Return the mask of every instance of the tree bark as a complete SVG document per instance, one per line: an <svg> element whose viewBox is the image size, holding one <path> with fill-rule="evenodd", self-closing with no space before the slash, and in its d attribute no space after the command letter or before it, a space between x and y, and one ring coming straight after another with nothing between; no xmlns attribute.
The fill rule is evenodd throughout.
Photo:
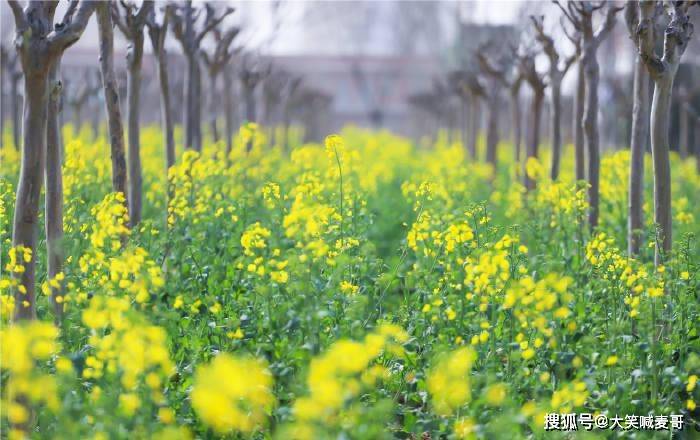
<svg viewBox="0 0 700 440"><path fill-rule="evenodd" d="M499 103L498 94L493 90L489 96L488 111L487 142L486 157L487 163L493 165L495 174L497 163L498 131Z"/></svg>
<svg viewBox="0 0 700 440"><path fill-rule="evenodd" d="M209 118L210 127L212 138L214 142L219 142L219 135L217 123L218 106L219 96L217 92L218 72L213 72L215 73L210 74L210 81L209 85L210 89Z"/></svg>
<svg viewBox="0 0 700 440"><path fill-rule="evenodd" d="M528 158L533 158L537 159L539 156L539 149L542 115L544 99L544 90L533 90L534 94L532 101L532 115L533 121L530 142L527 148L527 152L525 166ZM524 175L526 189L529 191L535 188L536 181L528 176L527 170L525 170Z"/></svg>
<svg viewBox="0 0 700 440"><path fill-rule="evenodd" d="M183 124L185 139L185 143L184 145L185 149L193 149L193 143L192 110L193 76L194 78L193 67L193 62L186 54L187 68L185 72L184 84L184 90L183 94L184 98L183 115Z"/></svg>
<svg viewBox="0 0 700 440"><path fill-rule="evenodd" d="M585 170L586 166L585 159L585 145L583 125L583 120L584 114L586 89L585 84L584 64L582 56L577 62L577 81L576 92L574 98L574 135L575 157L575 177L577 181L586 180L586 175Z"/></svg>
<svg viewBox="0 0 700 440"><path fill-rule="evenodd" d="M127 108L128 118L128 155L129 211L130 223L132 228L140 222L142 215L142 174L140 152L140 125L139 121L141 74L141 69L143 54L143 33L135 33L127 54L127 96L128 104Z"/></svg>
<svg viewBox="0 0 700 440"><path fill-rule="evenodd" d="M244 89L246 108L246 122L256 122L257 118L257 114L256 103L254 94L255 88L248 85L244 83Z"/></svg>
<svg viewBox="0 0 700 440"><path fill-rule="evenodd" d="M595 49L588 49L584 56L586 100L583 123L584 127L586 150L588 154L588 179L589 188L588 192L589 196L589 225L592 230L597 227L599 218L599 185L600 163L600 153L598 123L597 119L598 115L598 99L599 67L596 56Z"/></svg>
<svg viewBox="0 0 700 440"><path fill-rule="evenodd" d="M648 137L649 91L649 77L641 58L637 55L634 70L633 103L632 125L630 147L631 152L630 163L628 212L628 252L630 256L638 255L641 246L643 223L643 209L644 155Z"/></svg>
<svg viewBox="0 0 700 440"><path fill-rule="evenodd" d="M186 55L188 66L185 77L185 106L184 110L185 128L185 137L186 139L185 148L201 151L201 72L197 55Z"/></svg>
<svg viewBox="0 0 700 440"><path fill-rule="evenodd" d="M11 108L13 132L13 140L15 149L19 151L21 143L22 134L21 129L22 124L20 116L20 100L18 84L21 76L12 72L11 77Z"/></svg>
<svg viewBox="0 0 700 440"><path fill-rule="evenodd" d="M25 88L22 158L16 196L16 203L13 224L13 247L22 246L32 250L32 257L30 262L24 264L25 268L24 272L18 275L20 284L26 289L26 294L15 290L15 303L14 320L35 319L35 277L37 250L38 220L39 200L41 192L45 162L48 95L48 83L46 75L30 75L25 78Z"/></svg>
<svg viewBox="0 0 700 440"><path fill-rule="evenodd" d="M114 72L113 59L113 33L112 22L108 3L101 3L97 8L97 14L99 31L100 61L106 111L107 112L111 151L112 171L112 187L114 192L120 192L127 197L127 176L123 129L117 83Z"/></svg>
<svg viewBox="0 0 700 440"><path fill-rule="evenodd" d="M164 133L166 164L168 169L175 164L175 152L174 133L170 97L168 72L167 57L167 53L163 50L157 54L157 67L160 87L161 115Z"/></svg>
<svg viewBox="0 0 700 440"><path fill-rule="evenodd" d="M651 106L651 139L654 175L654 204L655 222L658 228L657 237L657 244L655 254L655 265L661 265L671 250L672 238L671 193L671 183L668 136L672 89L677 66L669 66L669 69L656 79Z"/></svg>
<svg viewBox="0 0 700 440"><path fill-rule="evenodd" d="M62 166L59 117L60 107L61 83L59 75L59 64L57 61L52 68L49 77L49 91L48 95L45 181L46 185L45 198L45 222L47 253L48 280L53 280L63 269L63 197ZM50 299L54 313L54 319L58 325L63 316L62 284L59 280L59 288L50 287L51 294Z"/></svg>
<svg viewBox="0 0 700 440"><path fill-rule="evenodd" d="M513 129L514 158L516 165L516 170L521 159L522 122L521 105L519 97L519 87L511 91L511 106Z"/></svg>
<svg viewBox="0 0 700 440"><path fill-rule="evenodd" d="M230 154L232 150L233 134L233 109L232 90L228 87L224 87L223 93L224 95L225 117L225 126L226 148L226 162L229 163L230 159ZM230 76L228 71L228 67L225 67L224 74L227 81L229 80Z"/></svg>
<svg viewBox="0 0 700 440"><path fill-rule="evenodd" d="M82 124L82 110L83 102L75 102L72 106L72 114L74 133L76 135L80 132L80 128Z"/></svg>
<svg viewBox="0 0 700 440"><path fill-rule="evenodd" d="M477 149L478 135L480 123L480 102L478 97L472 95L470 99L471 103L471 116L470 120L469 141L469 154L472 160L477 160Z"/></svg>
<svg viewBox="0 0 700 440"><path fill-rule="evenodd" d="M560 172L561 150L562 146L561 141L561 78L553 78L551 81L551 89L552 109L551 113L552 147L552 158L550 174L552 180L557 181Z"/></svg>

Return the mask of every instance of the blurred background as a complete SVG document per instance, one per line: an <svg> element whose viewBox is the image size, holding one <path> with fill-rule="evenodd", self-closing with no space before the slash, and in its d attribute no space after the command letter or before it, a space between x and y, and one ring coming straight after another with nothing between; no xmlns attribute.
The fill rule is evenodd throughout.
<svg viewBox="0 0 700 440"><path fill-rule="evenodd" d="M258 122L273 124L286 117L307 126L307 139L315 140L348 124L385 129L416 139L433 135L440 127L457 129L461 118L459 98L447 80L451 71L464 70L483 76L475 57L476 49L487 42L503 51L510 45L535 46L530 15L544 15L544 27L553 37L561 56L570 56L575 49L562 33L558 8L549 1L220 1L208 2L218 9L235 8L235 12L226 18L222 26L238 26L240 30L231 47L235 54L231 63L234 69L250 56L271 77L273 72L283 72L287 78L298 78L302 87L298 88L299 99L288 99L291 108L287 117L275 106L283 106L281 86L264 82L254 92ZM599 94L601 103L600 122L603 149L624 145L629 136L634 48L620 13L616 26L599 51L601 78ZM74 104L87 83L98 79L97 25L93 17L83 37L64 54L62 67L67 103L64 107L64 120L103 119L98 87L79 110ZM676 89L694 109L700 109L697 78L700 59L700 39L692 37L676 82ZM147 42L143 66L142 106L141 117L144 123L158 122L160 117L155 59ZM166 39L169 60L173 110L177 121L181 119L185 61L178 41L170 34ZM565 142L571 140L572 95L577 73L572 68L563 81L563 132ZM218 85L222 93L232 93L237 107L235 118L240 122L247 115L235 71ZM126 86L125 58L128 41L115 29L115 62L124 99ZM0 5L2 45L11 48L14 27L8 5L3 1ZM11 118L12 90L21 95L22 86L8 87L14 73L9 71L4 80L2 101L3 119ZM221 103L204 104L204 121L222 111ZM679 100L674 100L672 129L679 126ZM543 120L543 143L547 141L549 117L547 103ZM537 69L543 73L547 71L547 58L541 54L537 59ZM202 44L203 51L213 50L214 40L208 37ZM504 111L500 127L506 127L510 124L508 111ZM523 86L520 96L527 103L529 90ZM166 2L158 1L155 8L161 15ZM66 2L61 2L57 16L66 8ZM77 111L81 112L79 118L70 116Z"/></svg>

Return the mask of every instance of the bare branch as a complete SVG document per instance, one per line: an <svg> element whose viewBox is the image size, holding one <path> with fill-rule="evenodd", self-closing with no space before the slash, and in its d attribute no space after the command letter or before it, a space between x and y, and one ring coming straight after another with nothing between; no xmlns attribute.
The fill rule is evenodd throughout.
<svg viewBox="0 0 700 440"><path fill-rule="evenodd" d="M22 32L29 27L27 19L21 6L18 1L14 0L8 0L8 4L10 7L14 16L15 24L18 32Z"/></svg>
<svg viewBox="0 0 700 440"><path fill-rule="evenodd" d="M636 32L639 25L639 6L637 1L633 0L628 0L626 4L625 11L625 20L630 38L634 41L636 38Z"/></svg>
<svg viewBox="0 0 700 440"><path fill-rule="evenodd" d="M218 18L214 16L213 7L207 3L207 13L205 21L204 27L196 37L196 44L198 47L202 40L206 35L208 33L221 23L227 16L234 12L234 9L229 7Z"/></svg>
<svg viewBox="0 0 700 440"><path fill-rule="evenodd" d="M554 4L559 7L559 8L566 18L577 30L580 29L581 23L579 19L574 14L570 13L574 11L570 11L571 6L571 2L567 2L567 8L563 7L558 0L553 0Z"/></svg>
<svg viewBox="0 0 700 440"><path fill-rule="evenodd" d="M125 37L130 40L133 39L131 34L131 30L127 23L125 18L122 14L117 3L115 2L110 2L109 7L113 22L114 22ZM120 3L125 10L125 16L129 16L131 6L122 0L120 0L119 5Z"/></svg>
<svg viewBox="0 0 700 440"><path fill-rule="evenodd" d="M79 39L88 23L90 17L99 3L99 0L82 0L79 5L74 18L65 26L58 30L52 32L46 37L49 45L60 50L64 50L72 45Z"/></svg>
<svg viewBox="0 0 700 440"><path fill-rule="evenodd" d="M605 18L603 22L597 32L595 33L594 38L595 43L598 44L604 39L614 26L616 21L616 14L624 8L624 6L614 6L611 4L608 8L606 12Z"/></svg>
<svg viewBox="0 0 700 440"><path fill-rule="evenodd" d="M69 2L69 6L64 16L62 21L61 26L64 26L70 23L77 9L78 3L79 5L79 0L70 0Z"/></svg>
<svg viewBox="0 0 700 440"><path fill-rule="evenodd" d="M656 5L652 2L645 2L640 5L641 16L636 34L637 38L635 41L641 58L653 79L664 72L666 68L665 64L655 51L654 31L656 12Z"/></svg>

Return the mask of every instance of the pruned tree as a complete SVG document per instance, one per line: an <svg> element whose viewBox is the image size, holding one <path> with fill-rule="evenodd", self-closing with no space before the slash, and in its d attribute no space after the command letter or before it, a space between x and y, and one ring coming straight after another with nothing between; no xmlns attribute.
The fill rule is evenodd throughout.
<svg viewBox="0 0 700 440"><path fill-rule="evenodd" d="M477 160L477 144L478 134L480 127L481 114L480 109L481 100L486 98L486 91L483 82L475 72L464 70L454 71L450 76L449 81L453 84L452 88L459 90L460 95L468 103L469 111L469 118L465 132L465 139L464 143L472 160Z"/></svg>
<svg viewBox="0 0 700 440"><path fill-rule="evenodd" d="M239 27L232 27L224 33L217 26L212 32L214 39L214 45L213 50L210 55L205 49L201 49L201 56L207 69L209 80L209 119L212 135L215 142L219 141L219 134L217 124L217 116L219 113L219 93L217 90L218 81L221 74L233 56L233 52L230 49L231 44L240 31Z"/></svg>
<svg viewBox="0 0 700 440"><path fill-rule="evenodd" d="M61 22L54 24L54 17L57 4L52 2L29 1L23 9L18 0L7 1L13 13L16 28L15 47L19 56L24 76L24 109L22 155L13 222L13 247L21 246L30 250L32 255L23 272L15 274L20 284L13 289L15 300L14 319L32 319L36 317L35 304L35 276L37 248L39 201L46 161L47 117L49 93L49 76L66 49L80 38L98 2L91 1L72 2ZM52 216L47 222L54 222L59 220ZM60 162L51 166L60 166Z"/></svg>
<svg viewBox="0 0 700 440"><path fill-rule="evenodd" d="M655 265L661 265L670 252L672 244L671 177L669 154L669 123L673 83L683 54L693 33L693 27L688 14L688 8L695 2L685 1L663 3L670 18L664 32L662 56L657 55L654 31L656 2L641 3L636 43L641 58L654 84L650 119L654 180L654 218L657 229L655 252Z"/></svg>
<svg viewBox="0 0 700 440"><path fill-rule="evenodd" d="M622 8L606 2L602 2L595 4L589 1L573 2L567 2L565 7L555 1L567 19L582 36L581 59L584 71L586 99L583 122L585 143L588 155L589 213L589 225L592 229L597 227L599 218L600 144L600 137L598 129L598 88L600 72L597 56L598 49L615 24L615 16ZM598 29L594 31L593 18L595 12L602 10L607 5L603 21Z"/></svg>
<svg viewBox="0 0 700 440"><path fill-rule="evenodd" d="M279 115L280 108L288 82L291 78L289 73L280 69L274 69L268 77L263 82L262 87L264 103L264 114L263 119L264 123L268 128L271 134L270 138L273 145L280 140L274 138L277 126L280 120Z"/></svg>
<svg viewBox="0 0 700 440"><path fill-rule="evenodd" d="M328 113L328 108L332 102L332 97L326 93L315 89L304 89L298 95L300 107L301 119L305 128L304 137L304 142L319 142L323 137L323 123L324 115Z"/></svg>
<svg viewBox="0 0 700 440"><path fill-rule="evenodd" d="M393 89L398 82L400 71L393 71L380 75L379 74L369 75L367 71L357 63L353 63L350 69L351 77L361 95L366 107L368 120L373 128L378 129L382 127L384 123L385 113L385 105L387 100L390 96Z"/></svg>
<svg viewBox="0 0 700 440"><path fill-rule="evenodd" d="M477 57L482 71L497 81L497 84L505 88L509 93L511 113L511 117L513 126L512 134L514 147L514 157L516 165L520 163L520 155L522 132L522 122L520 98L520 90L523 80L523 76L521 70L515 66L504 57L501 57L499 65L495 63L486 55L485 51L490 45L480 47L477 51ZM490 143L487 138L487 159L488 161ZM497 118L498 109L494 108L494 117ZM512 60L513 50L508 58ZM495 145L494 150L491 154L495 155Z"/></svg>
<svg viewBox="0 0 700 440"><path fill-rule="evenodd" d="M284 100L282 113L282 118L283 130L282 134L283 138L281 142L283 149L289 149L289 135L292 119L292 111L297 94L301 87L302 82L302 78L298 76L292 76L288 81L284 90L283 99Z"/></svg>
<svg viewBox="0 0 700 440"><path fill-rule="evenodd" d="M639 54L635 58L634 72L632 121L630 145L630 168L628 206L628 227L627 236L629 255L633 256L639 253L642 239L643 219L643 203L644 193L643 189L644 175L644 156L648 138L649 92L649 75ZM626 5L625 19L630 38L636 42L638 38L637 34L640 22L640 3L636 1L628 1ZM654 31L653 29L644 36L650 38L653 45Z"/></svg>
<svg viewBox="0 0 700 440"><path fill-rule="evenodd" d="M228 163L233 146L233 137L236 125L240 122L240 106L235 104L239 101L239 95L238 91L240 87L236 70L232 63L229 63L224 66L223 74L226 82L229 86L224 88L223 92L224 96L224 100L225 126L224 126L226 142L226 159ZM234 50L234 57L240 52L240 48Z"/></svg>
<svg viewBox="0 0 700 440"><path fill-rule="evenodd" d="M499 108L500 94L499 74L486 55L487 45L484 45L477 48L476 53L477 58L482 71L488 79L484 92L484 96L487 107L486 157L486 161L494 167L494 172L496 169L496 161L497 145L499 140L498 131Z"/></svg>
<svg viewBox="0 0 700 440"><path fill-rule="evenodd" d="M119 92L114 69L114 38L111 13L109 3L103 2L98 4L96 12L98 24L99 40L99 57L104 99L108 122L108 129L110 141L111 166L112 170L112 190L127 197L127 176L123 125L120 107Z"/></svg>
<svg viewBox="0 0 700 440"><path fill-rule="evenodd" d="M575 169L575 179L577 182L586 180L586 166L585 141L583 125L583 121L585 106L585 83L584 64L582 58L582 37L580 32L575 29L570 33L562 15L560 22L562 30L565 35L574 47L574 53L576 61L576 83L574 97L573 119L572 124L573 130Z"/></svg>
<svg viewBox="0 0 700 440"><path fill-rule="evenodd" d="M157 60L157 71L159 82L161 115L162 127L164 138L166 165L166 171L175 164L175 152L174 129L170 96L168 60L165 44L165 40L168 29L170 13L167 5L161 23L157 20L155 8L153 8L146 18L146 22L148 27L148 32L154 54Z"/></svg>
<svg viewBox="0 0 700 440"><path fill-rule="evenodd" d="M58 274L62 272L64 256L62 241L63 241L63 196L62 163L61 126L59 118L62 89L60 74L60 58L50 67L49 78L46 143L45 196L45 226L47 253L47 265L48 279L55 279ZM63 282L56 279L58 287L50 286L50 299L57 325L63 317Z"/></svg>
<svg viewBox="0 0 700 440"><path fill-rule="evenodd" d="M525 165L527 165L527 159L532 158L538 159L539 155L539 149L541 130L541 126L544 98L546 86L544 75L537 71L535 61L536 53L530 51L526 51L522 54L518 54L518 65L523 78L529 85L533 95L532 99L531 116L532 120L530 137L527 144L525 158ZM529 177L527 172L524 172L524 184L527 190L531 190L535 188L535 181Z"/></svg>
<svg viewBox="0 0 700 440"><path fill-rule="evenodd" d="M252 54L245 54L242 58L238 70L239 78L243 89L243 93L245 108L245 122L257 122L257 109L255 95L256 88L261 82L265 78L271 73L271 64L263 62L261 58ZM249 153L252 144L246 145L246 149ZM315 94L313 97L318 98Z"/></svg>
<svg viewBox="0 0 700 440"><path fill-rule="evenodd" d="M143 58L144 30L147 18L151 13L154 7L153 0L144 0L139 8L133 3L123 0L117 2L111 2L112 19L129 42L127 53L127 101L128 137L128 172L129 194L128 198L130 223L132 227L140 222L142 213L142 174L140 152L140 120L141 71Z"/></svg>
<svg viewBox="0 0 700 440"><path fill-rule="evenodd" d="M169 10L174 34L180 43L187 62L187 67L184 84L185 101L184 105L183 124L185 128L185 148L201 151L202 145L201 122L201 75L199 61L200 57L199 50L204 37L224 20L224 18L233 12L232 8L225 9L221 14L217 14L215 7L208 3L205 6L205 17L202 23L198 26L199 19L202 9L194 8L191 0L186 0L184 4L176 5Z"/></svg>
<svg viewBox="0 0 700 440"><path fill-rule="evenodd" d="M460 104L459 119L460 133L462 146L466 148L468 131L467 124L469 91L466 86L464 72L459 70L448 73L447 78L447 82L454 94L458 97Z"/></svg>
<svg viewBox="0 0 700 440"><path fill-rule="evenodd" d="M552 159L550 171L551 180L557 180L559 175L560 169L562 143L561 128L561 87L562 81L571 66L577 58L576 53L564 59L562 64L560 61L560 56L555 46L553 38L544 30L544 16L531 16L535 33L535 37L549 61L548 81L550 86L551 106L551 125Z"/></svg>

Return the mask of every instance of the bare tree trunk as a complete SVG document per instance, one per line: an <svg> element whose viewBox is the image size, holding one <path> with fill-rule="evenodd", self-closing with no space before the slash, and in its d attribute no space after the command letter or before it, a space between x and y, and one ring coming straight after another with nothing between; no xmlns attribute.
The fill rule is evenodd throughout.
<svg viewBox="0 0 700 440"><path fill-rule="evenodd" d="M552 158L550 174L552 180L555 181L558 179L560 168L562 142L561 139L561 78L551 79L551 89L552 109L551 113L552 151Z"/></svg>
<svg viewBox="0 0 700 440"><path fill-rule="evenodd" d="M477 160L477 148L478 134L480 126L480 102L478 97L472 95L470 99L471 103L471 113L470 124L469 143L468 147L470 156L472 160Z"/></svg>
<svg viewBox="0 0 700 440"><path fill-rule="evenodd" d="M494 171L495 174L497 163L498 131L499 103L498 94L494 91L489 95L488 112L487 141L486 157L487 163L493 165Z"/></svg>
<svg viewBox="0 0 700 440"><path fill-rule="evenodd" d="M129 214L130 222L132 227L140 222L142 215L142 174L140 152L140 125L139 121L141 76L141 69L143 53L143 34L137 33L131 43L127 56L128 68L127 72L128 128L128 154Z"/></svg>
<svg viewBox="0 0 700 440"><path fill-rule="evenodd" d="M460 116L459 114L460 122L460 138L462 146L465 150L468 143L468 124L467 119L468 115L468 111L467 107L468 105L467 101L465 97L460 95Z"/></svg>
<svg viewBox="0 0 700 440"><path fill-rule="evenodd" d="M210 127L213 141L218 143L219 139L219 135L217 123L218 105L219 96L217 92L218 72L210 75L210 82L209 86L210 88L209 117Z"/></svg>
<svg viewBox="0 0 700 440"><path fill-rule="evenodd" d="M672 72L667 72L656 79L651 108L651 138L654 174L654 203L655 220L658 230L657 243L655 255L655 266L661 264L671 250L672 238L671 193L671 184L668 135L669 127L669 118L671 107L671 98L676 66Z"/></svg>
<svg viewBox="0 0 700 440"><path fill-rule="evenodd" d="M530 142L527 148L526 163L528 158L533 158L537 159L539 156L539 149L541 126L544 98L544 89L540 90L533 90L534 94L532 101L532 115L533 121ZM525 182L525 186L528 191L533 190L535 187L536 182L528 176L526 170L524 174Z"/></svg>
<svg viewBox="0 0 700 440"><path fill-rule="evenodd" d="M99 96L95 96L96 101L94 110L91 115L91 122L92 140L95 141L100 137L100 127L101 113L99 110Z"/></svg>
<svg viewBox="0 0 700 440"><path fill-rule="evenodd" d="M157 54L157 61L160 90L161 110L161 114L164 133L166 160L166 165L168 169L175 164L175 149L173 125L170 97L167 58L167 54L164 52Z"/></svg>
<svg viewBox="0 0 700 440"><path fill-rule="evenodd" d="M74 132L76 135L80 132L80 128L82 124L82 120L81 116L82 112L82 106L83 106L82 102L77 102L72 105L72 115Z"/></svg>
<svg viewBox="0 0 700 440"><path fill-rule="evenodd" d="M521 104L519 97L519 88L511 91L511 106L513 129L514 159L516 164L516 170L521 160L522 125Z"/></svg>
<svg viewBox="0 0 700 440"><path fill-rule="evenodd" d="M13 73L11 76L11 110L12 114L13 140L15 149L19 151L21 142L20 139L22 135L21 130L21 126L22 124L20 116L20 98L18 88L20 76ZM25 98L26 100L26 93Z"/></svg>
<svg viewBox="0 0 700 440"><path fill-rule="evenodd" d="M184 100L185 100L183 108L183 126L185 134L185 143L184 145L185 149L194 149L193 140L193 121L192 123L193 115L193 109L192 105L194 88L193 86L194 78L194 65L197 60L191 60L190 57L186 57L187 61L187 68L185 72L184 87Z"/></svg>
<svg viewBox="0 0 700 440"><path fill-rule="evenodd" d="M99 26L100 61L105 103L108 121L111 151L112 171L112 185L113 191L122 193L127 197L127 176L123 129L117 84L113 64L113 33L112 22L108 3L101 3L97 8L98 28Z"/></svg>
<svg viewBox="0 0 700 440"><path fill-rule="evenodd" d="M599 185L600 163L600 153L598 123L598 98L599 68L596 56L595 51L590 50L584 55L585 75L586 101L583 126L584 126L586 149L588 153L588 163L589 203L590 207L589 216L589 226L593 229L597 227L599 218Z"/></svg>
<svg viewBox="0 0 700 440"><path fill-rule="evenodd" d="M256 103L254 94L255 88L244 85L244 89L246 108L246 122L256 122L257 118L257 114Z"/></svg>
<svg viewBox="0 0 700 440"><path fill-rule="evenodd" d="M628 254L632 256L638 254L641 246L643 223L643 205L644 159L645 149L648 137L648 125L649 77L641 58L637 55L634 70L634 95L630 149L631 149L628 211Z"/></svg>
<svg viewBox="0 0 700 440"><path fill-rule="evenodd" d="M226 160L228 164L230 160L230 155L233 145L233 109L232 90L228 87L224 87L223 92L224 96L225 116L225 126L226 148ZM229 72L229 68L225 66L224 74L227 82L231 76Z"/></svg>
<svg viewBox="0 0 700 440"><path fill-rule="evenodd" d="M48 92L47 77L42 75L29 76L25 79L24 120L22 158L16 196L16 203L13 224L13 247L22 246L31 250L32 254L31 261L24 264L25 270L19 276L21 285L26 289L26 293L15 291L15 303L14 320L35 319L35 276L37 252L38 214L45 162Z"/></svg>
<svg viewBox="0 0 700 440"><path fill-rule="evenodd" d="M575 177L577 181L586 180L585 166L585 145L583 125L585 102L585 96L586 90L583 58L581 56L577 63L577 81L576 92L574 98L574 124L575 166Z"/></svg>
<svg viewBox="0 0 700 440"><path fill-rule="evenodd" d="M45 179L46 183L45 200L45 220L48 279L53 280L63 269L63 198L62 167L59 118L60 107L61 83L59 75L59 62L55 63L49 75L49 90L47 116L47 130ZM58 325L63 316L62 282L59 281L60 288L50 288L51 292L50 300L54 311L54 319Z"/></svg>

